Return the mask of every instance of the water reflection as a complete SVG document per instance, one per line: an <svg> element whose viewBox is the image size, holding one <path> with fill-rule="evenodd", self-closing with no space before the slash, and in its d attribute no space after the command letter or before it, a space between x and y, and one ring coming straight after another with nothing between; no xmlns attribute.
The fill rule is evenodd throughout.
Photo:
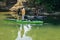
<svg viewBox="0 0 60 40"><path fill-rule="evenodd" d="M33 27L29 24L22 24L21 23L20 28L18 32L18 35L16 39L17 40L32 40L32 38L28 36L26 36L26 33L31 30L31 27Z"/></svg>

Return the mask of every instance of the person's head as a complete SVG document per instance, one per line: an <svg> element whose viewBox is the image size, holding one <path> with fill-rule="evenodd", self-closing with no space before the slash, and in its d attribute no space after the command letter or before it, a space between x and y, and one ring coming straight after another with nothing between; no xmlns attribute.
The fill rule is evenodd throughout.
<svg viewBox="0 0 60 40"><path fill-rule="evenodd" d="M21 9L25 8L26 7L22 7Z"/></svg>

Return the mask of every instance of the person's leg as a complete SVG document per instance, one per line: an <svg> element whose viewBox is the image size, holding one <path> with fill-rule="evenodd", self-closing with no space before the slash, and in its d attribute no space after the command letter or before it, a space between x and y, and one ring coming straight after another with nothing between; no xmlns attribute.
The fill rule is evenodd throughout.
<svg viewBox="0 0 60 40"><path fill-rule="evenodd" d="M24 16L26 15L22 15L22 20L24 20Z"/></svg>

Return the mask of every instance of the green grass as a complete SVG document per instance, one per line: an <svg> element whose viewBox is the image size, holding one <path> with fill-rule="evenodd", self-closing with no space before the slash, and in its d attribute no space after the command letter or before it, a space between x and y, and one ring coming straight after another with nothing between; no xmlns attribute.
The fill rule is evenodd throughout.
<svg viewBox="0 0 60 40"><path fill-rule="evenodd" d="M29 36L34 40L60 40L60 25L45 25L41 26L35 25L37 26L33 26L32 29L26 34ZM7 17L3 14L10 13L8 12L0 12L0 40L15 40L17 36L18 30L19 28L16 23L12 22L5 22L5 20L3 20Z"/></svg>

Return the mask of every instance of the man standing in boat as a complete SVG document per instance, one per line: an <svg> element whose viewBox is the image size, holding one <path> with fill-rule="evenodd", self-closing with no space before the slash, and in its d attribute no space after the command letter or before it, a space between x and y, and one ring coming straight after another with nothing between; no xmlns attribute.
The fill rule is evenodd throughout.
<svg viewBox="0 0 60 40"><path fill-rule="evenodd" d="M22 16L22 20L24 20L25 14L25 8L23 6L21 10Z"/></svg>
<svg viewBox="0 0 60 40"><path fill-rule="evenodd" d="M19 8L17 12L18 14L17 20L21 19L20 18L20 13L22 15L21 18L23 21L24 19L25 13L25 9L26 8L22 7L20 8Z"/></svg>

